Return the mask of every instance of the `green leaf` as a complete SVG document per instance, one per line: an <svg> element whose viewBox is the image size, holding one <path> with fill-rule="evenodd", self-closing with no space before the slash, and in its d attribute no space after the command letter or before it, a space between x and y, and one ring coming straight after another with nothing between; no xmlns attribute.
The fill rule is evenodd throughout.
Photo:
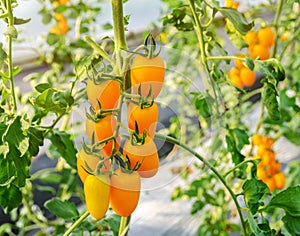
<svg viewBox="0 0 300 236"><path fill-rule="evenodd" d="M192 22L187 22L187 18L186 17L188 10L188 8L184 7L178 7L180 8L173 9L173 11L163 18L163 25L165 25L169 24L175 27L180 31L190 31L194 30L194 27Z"/></svg>
<svg viewBox="0 0 300 236"><path fill-rule="evenodd" d="M43 132L37 128L31 126L26 130L28 138L29 138L29 145L28 150L30 154L31 158L32 157L37 155L39 151L39 147L43 145L44 138L43 136Z"/></svg>
<svg viewBox="0 0 300 236"><path fill-rule="evenodd" d="M3 45L0 41L0 61L4 61L7 57L7 53L6 52L3 48Z"/></svg>
<svg viewBox="0 0 300 236"><path fill-rule="evenodd" d="M57 198L53 198L55 199L47 200L49 201L45 202L45 207L52 213L66 220L70 220L79 216L79 213L76 208L75 204L67 201L63 201Z"/></svg>
<svg viewBox="0 0 300 236"><path fill-rule="evenodd" d="M19 25L27 23L31 20L30 18L26 19L25 19L14 17L14 25Z"/></svg>
<svg viewBox="0 0 300 236"><path fill-rule="evenodd" d="M42 84L38 84L35 88L35 90L39 92L40 93L44 92L45 90L51 88L52 87L51 84L47 83L40 83Z"/></svg>
<svg viewBox="0 0 300 236"><path fill-rule="evenodd" d="M212 108L211 107L212 102L213 102L211 97L206 93L196 92L192 93L193 97L192 101L194 105L198 111L200 116L201 116L205 118L209 118L211 115Z"/></svg>
<svg viewBox="0 0 300 236"><path fill-rule="evenodd" d="M223 8L217 8L218 11L233 24L237 31L244 35L250 30L251 30L254 25L254 22L248 23L244 15L235 9L231 8L221 7Z"/></svg>
<svg viewBox="0 0 300 236"><path fill-rule="evenodd" d="M22 194L19 188L13 184L12 184L8 187L0 187L0 204L4 209L6 213L10 212L12 210L17 207L18 207L22 200Z"/></svg>
<svg viewBox="0 0 300 236"><path fill-rule="evenodd" d="M273 197L265 209L266 211L272 208L282 208L285 212L288 215L294 217L300 217L300 186L296 186L294 187L289 187L289 188L285 190L280 192Z"/></svg>
<svg viewBox="0 0 300 236"><path fill-rule="evenodd" d="M203 209L203 208L206 204L199 200L196 200L192 205L190 213L193 215L197 213L199 211Z"/></svg>
<svg viewBox="0 0 300 236"><path fill-rule="evenodd" d="M70 134L69 134L65 132L55 129L50 132L48 136L48 137L55 149L61 156L62 157L66 160L68 164L74 168L76 168L76 150L73 142L71 138Z"/></svg>
<svg viewBox="0 0 300 236"><path fill-rule="evenodd" d="M273 58L266 60L256 60L254 61L255 67L255 71L261 72L262 73L267 77L269 81L267 82L271 83L275 83L269 80L271 79L275 79L276 83L274 85L276 86L279 81L283 81L285 78L285 71L283 67L277 59Z"/></svg>
<svg viewBox="0 0 300 236"><path fill-rule="evenodd" d="M247 212L247 217L249 225L251 229L255 236L273 236L275 232L270 229L269 224L258 224L251 212Z"/></svg>
<svg viewBox="0 0 300 236"><path fill-rule="evenodd" d="M3 33L6 35L11 37L12 38L16 39L18 35L18 33L15 27L13 26L8 26L5 32Z"/></svg>
<svg viewBox="0 0 300 236"><path fill-rule="evenodd" d="M115 214L110 214L112 215L109 215L99 221L98 222L97 224L105 228L107 228L111 230L113 232L114 236L117 236L119 231L120 222L121 218L119 215Z"/></svg>
<svg viewBox="0 0 300 236"><path fill-rule="evenodd" d="M245 200L246 203L249 208L250 212L254 214L256 213L259 207L260 206L264 204L259 200L263 197L263 195L269 192L267 185L260 180L258 180L253 178L251 179L246 180L242 187Z"/></svg>
<svg viewBox="0 0 300 236"><path fill-rule="evenodd" d="M233 128L232 131L233 137L234 137L237 149L237 150L241 151L244 146L244 145L249 144L249 137L246 131L238 128Z"/></svg>
<svg viewBox="0 0 300 236"><path fill-rule="evenodd" d="M279 108L279 104L277 98L278 95L277 90L274 84L269 82L265 81L262 93L262 98L263 102L267 109L268 113L268 117L272 120L273 120L277 121L281 119L281 114Z"/></svg>
<svg viewBox="0 0 300 236"><path fill-rule="evenodd" d="M292 234L293 235L300 235L300 217L294 217L289 215L285 215L282 219L282 220L284 223L285 228L289 231L288 232Z"/></svg>
<svg viewBox="0 0 300 236"><path fill-rule="evenodd" d="M47 43L51 46L58 42L60 38L59 35L53 34L49 33L51 34L48 34L47 39Z"/></svg>

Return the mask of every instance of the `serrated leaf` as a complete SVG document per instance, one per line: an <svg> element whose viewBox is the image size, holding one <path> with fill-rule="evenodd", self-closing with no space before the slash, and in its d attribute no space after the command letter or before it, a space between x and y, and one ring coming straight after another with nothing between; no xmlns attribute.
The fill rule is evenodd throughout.
<svg viewBox="0 0 300 236"><path fill-rule="evenodd" d="M260 200L263 196L263 195L269 192L267 185L260 180L259 180L252 178L253 179L246 180L242 187L245 200L246 203L249 208L251 213L255 214L260 206L263 204L261 202L260 204Z"/></svg>
<svg viewBox="0 0 300 236"><path fill-rule="evenodd" d="M22 194L19 188L13 184L12 184L8 187L0 187L0 204L4 209L6 213L10 212L12 210L17 207L18 207L22 200Z"/></svg>
<svg viewBox="0 0 300 236"><path fill-rule="evenodd" d="M39 151L39 147L43 145L44 140L43 133L42 131L34 127L29 127L26 131L29 138L29 145L28 150L31 156L32 157L37 155Z"/></svg>
<svg viewBox="0 0 300 236"><path fill-rule="evenodd" d="M70 134L69 134L65 132L55 129L50 132L48 136L48 137L54 147L55 151L57 151L61 156L63 158L67 161L68 164L74 168L76 168L76 150L73 142L71 138Z"/></svg>
<svg viewBox="0 0 300 236"><path fill-rule="evenodd" d="M300 186L297 186L293 187L289 187L289 188L285 190L280 192L273 197L265 209L267 211L268 209L275 208L281 208L285 211L287 215L294 217L300 217Z"/></svg>
<svg viewBox="0 0 300 236"><path fill-rule="evenodd" d="M230 20L232 24L233 24L237 31L244 35L245 34L250 30L251 30L254 25L254 22L248 23L244 15L235 9L231 8L222 7L217 9L221 14L229 20Z"/></svg>
<svg viewBox="0 0 300 236"><path fill-rule="evenodd" d="M57 198L55 198L50 200L49 200L44 204L47 209L52 213L64 219L69 220L71 219L79 216L79 214L76 208L75 204L67 201L63 201Z"/></svg>

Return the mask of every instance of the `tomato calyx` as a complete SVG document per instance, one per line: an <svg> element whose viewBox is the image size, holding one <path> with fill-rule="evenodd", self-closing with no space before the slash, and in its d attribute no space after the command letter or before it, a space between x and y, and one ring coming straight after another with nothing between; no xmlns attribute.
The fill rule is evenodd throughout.
<svg viewBox="0 0 300 236"><path fill-rule="evenodd" d="M131 132L130 140L132 145L135 146L143 145L145 142L146 138L148 134L148 131L146 130L144 130L142 134L140 134L138 124L136 120L135 122L135 128L134 132L133 130L129 131Z"/></svg>
<svg viewBox="0 0 300 236"><path fill-rule="evenodd" d="M138 162L138 160L131 169L131 163L129 157L126 155L125 157L124 155L120 153L121 155L121 157L117 155L115 157L122 172L125 173L130 174L138 170L142 164L142 162Z"/></svg>
<svg viewBox="0 0 300 236"><path fill-rule="evenodd" d="M155 40L151 32L146 36L146 37L144 41L145 51L145 56L146 56L150 59L156 57L160 54L161 50L161 41L159 44L159 48L157 52L156 51L157 48ZM149 44L149 49L148 47Z"/></svg>
<svg viewBox="0 0 300 236"><path fill-rule="evenodd" d="M96 110L91 106L90 105L89 112L86 111L86 115L87 119L92 120L94 122L98 122L104 118L108 116L114 115L119 112L119 109L102 109L102 107L100 102L98 99L98 102L99 110Z"/></svg>

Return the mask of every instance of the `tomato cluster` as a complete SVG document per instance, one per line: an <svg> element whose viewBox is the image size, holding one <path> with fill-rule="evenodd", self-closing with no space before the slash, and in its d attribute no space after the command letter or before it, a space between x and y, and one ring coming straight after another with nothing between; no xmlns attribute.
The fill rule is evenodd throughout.
<svg viewBox="0 0 300 236"><path fill-rule="evenodd" d="M257 166L257 175L258 179L262 180L268 187L271 192L273 192L275 188L280 189L284 188L285 184L285 178L286 180L285 174L281 171L281 167L280 163L276 161L274 151L272 150L272 146L274 142L274 140L266 136L261 136L257 134L253 136L253 140L252 141L253 145L257 146L257 155L252 158L255 160L260 160L260 162Z"/></svg>
<svg viewBox="0 0 300 236"><path fill-rule="evenodd" d="M154 99L159 95L164 79L165 68L162 58L157 55L151 57L147 56L137 55L132 61L130 71L131 87L130 92L125 91L125 84L127 77L109 76L102 74L101 78L92 78L87 83L86 89L87 95L90 105L90 113L87 114L86 125L86 132L91 144L87 145L83 142L83 147L79 152L77 156L77 163L78 173L80 178L84 184L84 190L87 209L92 216L97 219L101 219L106 214L109 204L118 215L125 217L129 216L136 208L139 200L141 184L141 177L146 178L152 177L157 173L159 166L159 159L157 149L153 140L155 133L158 116L158 107ZM127 130L121 125L122 103L127 104ZM129 135L129 139L127 135L122 149L120 149L120 143L121 139L120 130L122 126Z"/></svg>
<svg viewBox="0 0 300 236"><path fill-rule="evenodd" d="M235 61L234 59L235 67L232 68L229 73L229 77L232 83L236 86L240 88L243 88L244 86L251 87L255 82L256 77L255 72L251 70L247 67L245 67L241 60L236 59ZM238 56L241 57L245 57L242 55Z"/></svg>
<svg viewBox="0 0 300 236"><path fill-rule="evenodd" d="M266 27L265 28L261 28L258 32L252 31L248 31L245 37L245 41L248 45L248 50L250 53L250 57L253 59L259 58L261 60L265 60L269 58L270 54L269 50L274 44L275 40L275 36L273 31L270 27Z"/></svg>
<svg viewBox="0 0 300 236"><path fill-rule="evenodd" d="M69 30L68 22L66 18L65 18L63 14L59 13L55 13L54 17L57 22L56 26L50 29L50 33L58 35L62 35L67 33Z"/></svg>

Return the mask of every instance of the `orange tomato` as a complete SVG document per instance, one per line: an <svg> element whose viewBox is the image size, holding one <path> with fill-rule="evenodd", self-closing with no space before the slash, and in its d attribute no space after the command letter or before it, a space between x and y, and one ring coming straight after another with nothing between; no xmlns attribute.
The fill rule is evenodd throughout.
<svg viewBox="0 0 300 236"><path fill-rule="evenodd" d="M286 177L284 173L280 172L274 175L274 179L275 185L277 189L283 189L285 185L286 179Z"/></svg>
<svg viewBox="0 0 300 236"><path fill-rule="evenodd" d="M252 138L252 141L253 145L257 146L261 144L261 140L262 140L261 136L257 134L254 134Z"/></svg>
<svg viewBox="0 0 300 236"><path fill-rule="evenodd" d="M134 93L137 94L138 92L138 88L141 84L141 95L145 98L148 94L151 87L152 89L152 94L155 99L158 96L162 88L163 82L164 82L165 66L163 59L161 57L157 56L153 58L150 58L138 55L133 59L130 71L131 79L131 83Z"/></svg>
<svg viewBox="0 0 300 236"><path fill-rule="evenodd" d="M90 120L91 119L86 118L86 125L85 123L86 131L87 135L90 140L92 139L92 136L95 131L95 125L94 121Z"/></svg>
<svg viewBox="0 0 300 236"><path fill-rule="evenodd" d="M234 77L233 75L230 79L232 83L236 86L240 88L243 88L243 83L239 76L234 75Z"/></svg>
<svg viewBox="0 0 300 236"><path fill-rule="evenodd" d="M114 80L108 80L98 83L100 84L95 84L92 80L88 80L86 89L87 93L88 99L92 106L95 110L99 110L98 100L101 104L102 109L113 109L117 107L119 98L120 96L120 87L118 82Z"/></svg>
<svg viewBox="0 0 300 236"><path fill-rule="evenodd" d="M235 59L234 62L234 63L237 69L238 67L239 71L240 69L244 68L244 66L241 60L239 60ZM238 57L242 58L246 57L243 55L237 55Z"/></svg>
<svg viewBox="0 0 300 236"><path fill-rule="evenodd" d="M128 106L128 125L129 129L134 130L135 130L135 122L137 122L139 130L139 132L141 135L145 129L148 133L151 138L153 138L155 134L157 121L158 119L158 107L156 103L154 102L151 107L141 108L142 107L131 103Z"/></svg>
<svg viewBox="0 0 300 236"><path fill-rule="evenodd" d="M263 180L267 179L267 175L265 170L261 168L257 168L257 178L260 180L265 181Z"/></svg>
<svg viewBox="0 0 300 236"><path fill-rule="evenodd" d="M240 70L238 68L234 67L229 71L229 75L228 73L229 77L230 78L236 75L237 76L239 76L240 72Z"/></svg>
<svg viewBox="0 0 300 236"><path fill-rule="evenodd" d="M141 183L139 174L136 171L131 173L124 173L121 169L117 169L111 178L110 199L110 204L112 208L117 214L121 216L126 217L132 214L132 213L136 208L138 204L140 193Z"/></svg>
<svg viewBox="0 0 300 236"><path fill-rule="evenodd" d="M250 45L254 45L258 43L258 37L256 32L254 31L248 31L246 35L245 36L245 41L250 47Z"/></svg>
<svg viewBox="0 0 300 236"><path fill-rule="evenodd" d="M95 123L94 122L95 134L95 138L97 142L103 141L104 140L112 136L113 136L114 132L116 128L117 122L116 118L113 116L106 116L99 121ZM111 155L113 146L113 140L107 141L103 149L109 155ZM117 138L116 148L118 149L119 147L119 142Z"/></svg>
<svg viewBox="0 0 300 236"><path fill-rule="evenodd" d="M108 209L109 203L110 188L110 184L109 177L106 175L102 175L98 177L93 175L89 175L86 179L84 185L84 190L86 205L89 212L96 220L103 218L106 213Z"/></svg>
<svg viewBox="0 0 300 236"><path fill-rule="evenodd" d="M269 51L267 47L261 44L258 44L253 47L253 51L250 55L250 56L252 59L256 59L258 57L261 59L259 60L264 60L268 59L270 55Z"/></svg>
<svg viewBox="0 0 300 236"><path fill-rule="evenodd" d="M128 157L130 161L130 168L132 168L137 164L135 163L141 164L138 170L139 173L141 177L143 177L148 178L153 176L157 173L159 166L159 158L157 153L157 149L155 144L149 135L145 138L145 143L142 145L136 145L131 143L131 140L126 140L124 146L123 151L123 155Z"/></svg>
<svg viewBox="0 0 300 236"><path fill-rule="evenodd" d="M87 154L84 149L81 149L78 154L77 157L77 168L78 174L82 182L84 183L89 173L85 171L90 169L89 168L93 171L96 171L96 168L100 160L97 156L91 154ZM101 169L101 171L109 171L110 169L110 160L106 160L104 164ZM106 153L102 150L99 153L99 154L103 159L108 157Z"/></svg>
<svg viewBox="0 0 300 236"><path fill-rule="evenodd" d="M268 178L263 181L268 187L271 193L272 192L273 192L275 188L275 182L273 178Z"/></svg>
<svg viewBox="0 0 300 236"><path fill-rule="evenodd" d="M246 67L242 67L244 68L241 68L240 73L240 77L242 82L245 86L249 87L253 86L253 85L255 82L255 77L256 79L255 72L250 70L250 69Z"/></svg>
<svg viewBox="0 0 300 236"><path fill-rule="evenodd" d="M259 44L260 44L268 48L273 46L275 41L275 35L273 31L270 27L264 27L266 28L262 28L258 31L257 36L259 40Z"/></svg>

